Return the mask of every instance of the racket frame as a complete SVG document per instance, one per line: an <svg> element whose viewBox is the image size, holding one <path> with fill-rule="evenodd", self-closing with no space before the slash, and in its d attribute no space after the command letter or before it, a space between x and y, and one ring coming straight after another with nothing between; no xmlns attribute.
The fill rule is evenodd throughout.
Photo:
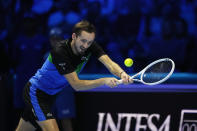
<svg viewBox="0 0 197 131"><path fill-rule="evenodd" d="M134 81L140 82L147 85L156 85L161 83L167 80L173 73L175 68L175 64L174 61L169 58L163 58L158 60L157 60L151 63L144 68L144 69L132 76L129 78L132 79ZM159 81L151 83L147 83L143 81L143 76L146 70L152 66L160 62L162 62L163 61L170 61L172 63L172 67L171 70L166 77ZM138 77L140 74L140 79L134 79L137 75ZM122 80L119 80L118 84L122 84Z"/></svg>

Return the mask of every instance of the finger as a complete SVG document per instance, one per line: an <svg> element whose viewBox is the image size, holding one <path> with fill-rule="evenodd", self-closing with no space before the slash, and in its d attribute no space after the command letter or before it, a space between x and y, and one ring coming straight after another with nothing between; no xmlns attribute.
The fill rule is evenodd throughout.
<svg viewBox="0 0 197 131"><path fill-rule="evenodd" d="M118 79L117 81L117 79L113 79L112 82L114 87L117 86Z"/></svg>
<svg viewBox="0 0 197 131"><path fill-rule="evenodd" d="M128 83L129 83L130 77L131 76L127 75L127 79L126 77Z"/></svg>
<svg viewBox="0 0 197 131"><path fill-rule="evenodd" d="M110 84L110 88L113 88L112 84L111 86Z"/></svg>
<svg viewBox="0 0 197 131"><path fill-rule="evenodd" d="M129 75L127 76L128 82L129 84L130 81L130 76Z"/></svg>
<svg viewBox="0 0 197 131"><path fill-rule="evenodd" d="M129 83L129 77L127 75L126 80L126 82Z"/></svg>
<svg viewBox="0 0 197 131"><path fill-rule="evenodd" d="M114 87L113 84L112 80L111 79L109 84L110 88L112 88Z"/></svg>
<svg viewBox="0 0 197 131"><path fill-rule="evenodd" d="M122 79L124 84L127 83L126 76L123 76Z"/></svg>
<svg viewBox="0 0 197 131"><path fill-rule="evenodd" d="M110 82L110 84L113 88L115 85L112 79Z"/></svg>
<svg viewBox="0 0 197 131"><path fill-rule="evenodd" d="M119 84L117 82L119 81L116 79L114 79L113 82L114 82L114 86L117 86Z"/></svg>
<svg viewBox="0 0 197 131"><path fill-rule="evenodd" d="M127 76L123 76L123 82L126 83L127 82L126 77Z"/></svg>
<svg viewBox="0 0 197 131"><path fill-rule="evenodd" d="M129 83L133 83L133 79L129 79Z"/></svg>
<svg viewBox="0 0 197 131"><path fill-rule="evenodd" d="M126 75L123 79L124 83L127 84L129 83L129 77L127 76Z"/></svg>

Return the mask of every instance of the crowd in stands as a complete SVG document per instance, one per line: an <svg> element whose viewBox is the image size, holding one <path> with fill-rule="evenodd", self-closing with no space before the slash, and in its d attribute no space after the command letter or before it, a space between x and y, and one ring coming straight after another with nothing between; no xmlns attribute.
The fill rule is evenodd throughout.
<svg viewBox="0 0 197 131"><path fill-rule="evenodd" d="M51 47L50 42L51 33L60 35L65 38L71 37L72 26L77 22L84 19L89 21L95 25L97 29L96 40L114 61L121 65L121 67L130 73L138 72L149 63L157 59L168 57L174 60L176 64L176 72L182 72L197 73L197 67L196 55L197 49L197 0L0 0L0 54L1 58L0 71L0 86L2 87L6 85L15 87L14 100L21 99L20 97L22 92L17 89L25 87L23 86L42 64ZM109 73L104 67L103 65L94 59L91 59L82 73ZM129 57L134 60L134 65L130 68L124 67L124 59ZM1 92L11 92L10 88L3 88ZM14 106L22 106L23 103L18 103Z"/></svg>
<svg viewBox="0 0 197 131"><path fill-rule="evenodd" d="M84 19L88 20L97 26L97 35L96 40L112 58L126 69L123 64L124 59L130 57L135 61L132 72L136 72L153 60L166 57L172 58L176 64L176 71L181 72L197 72L196 63L193 59L195 58L196 45L197 9L197 2L193 0L142 0L125 0L121 1L109 0L51 0L17 0L15 1L9 0L7 1L1 1L0 5L2 10L0 15L1 21L0 29L1 49L1 56L7 59L1 66L1 72L10 71L17 72L18 68L25 69L27 65L29 71L29 69L35 70L41 63L40 58L50 49L49 38L50 37L49 32L54 28L59 28L66 39L71 36L72 26L77 22ZM89 64L87 69L83 73L107 73L105 69L93 59ZM34 59L27 62L28 59Z"/></svg>

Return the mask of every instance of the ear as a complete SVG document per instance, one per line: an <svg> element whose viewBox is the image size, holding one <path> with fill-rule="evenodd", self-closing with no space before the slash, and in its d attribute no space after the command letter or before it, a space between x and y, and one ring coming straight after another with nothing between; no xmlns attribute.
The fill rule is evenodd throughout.
<svg viewBox="0 0 197 131"><path fill-rule="evenodd" d="M76 33L73 33L72 35L72 39L75 40L76 38Z"/></svg>

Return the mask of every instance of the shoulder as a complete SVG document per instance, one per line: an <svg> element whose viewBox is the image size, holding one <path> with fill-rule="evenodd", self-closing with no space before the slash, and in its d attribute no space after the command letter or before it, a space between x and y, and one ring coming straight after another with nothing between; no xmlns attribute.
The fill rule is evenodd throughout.
<svg viewBox="0 0 197 131"><path fill-rule="evenodd" d="M91 50L96 50L94 49L102 48L96 41L95 42L94 41L90 47Z"/></svg>
<svg viewBox="0 0 197 131"><path fill-rule="evenodd" d="M103 55L106 54L102 47L98 44L96 43L98 42L93 42L95 43L91 43L93 44L91 45L89 50L92 54L98 58Z"/></svg>
<svg viewBox="0 0 197 131"><path fill-rule="evenodd" d="M68 47L67 48L68 44L68 40L63 40L58 42L57 42L53 48L52 48L51 52L56 53L60 54L59 53L62 54L60 53L66 52L66 51Z"/></svg>

